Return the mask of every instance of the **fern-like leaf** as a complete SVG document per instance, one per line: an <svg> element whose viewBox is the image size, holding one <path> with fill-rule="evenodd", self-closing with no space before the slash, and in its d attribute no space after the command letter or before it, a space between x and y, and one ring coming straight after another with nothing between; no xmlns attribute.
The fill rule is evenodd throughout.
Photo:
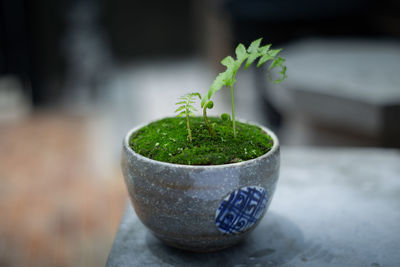
<svg viewBox="0 0 400 267"><path fill-rule="evenodd" d="M246 61L245 68L246 69L256 60L258 59L257 68L269 61L272 61L268 69L269 71L277 67L281 67L280 73L282 77L276 80L272 79L268 72L268 76L273 83L281 83L286 77L286 66L284 66L284 59L279 56L278 55L281 49L270 49L271 45L269 44L260 47L262 39L261 37L251 43L247 49L242 43L238 45L235 50L236 59L230 56L225 57L220 63L226 67L226 70L218 75L211 85L207 93L203 98L200 106L204 109L204 105L209 102L212 96L224 86L229 87L231 91L232 113L233 133L236 138L235 123L234 104L233 87L236 82L236 76L237 72L243 63Z"/></svg>
<svg viewBox="0 0 400 267"><path fill-rule="evenodd" d="M197 111L197 110L192 104L196 103L194 98L197 96L201 101L201 96L200 94L196 92L197 93L190 93L185 95L178 98L178 102L176 102L176 105L181 105L175 111L175 113L179 112L177 116L178 117L186 117L186 125L188 133L188 139L191 143L192 139L190 125L189 117L194 115L193 111Z"/></svg>
<svg viewBox="0 0 400 267"><path fill-rule="evenodd" d="M283 64L285 59L277 56L282 49L270 49L271 43L260 47L262 39L261 37L251 43L247 49L243 44L239 44L235 50L236 60L230 56L225 57L220 63L226 67L226 70L218 75L211 85L206 95L202 100L201 107L212 98L212 96L224 86L228 87L233 86L236 82L236 74L244 61L247 61L244 68L247 69L255 60L259 59L257 63L257 68L269 61L273 61L267 70L271 70L277 67L281 67L281 78L272 82L277 83L281 83L286 77L286 68Z"/></svg>

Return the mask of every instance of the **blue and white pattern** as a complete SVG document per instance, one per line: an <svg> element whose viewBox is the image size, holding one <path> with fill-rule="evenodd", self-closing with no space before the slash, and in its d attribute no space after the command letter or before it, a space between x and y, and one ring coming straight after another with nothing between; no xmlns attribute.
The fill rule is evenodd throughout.
<svg viewBox="0 0 400 267"><path fill-rule="evenodd" d="M257 186L247 186L234 191L223 200L216 212L216 220L215 220L217 228L222 232L226 234L234 234L244 232L254 225L263 213L268 199L267 193L264 188Z"/></svg>

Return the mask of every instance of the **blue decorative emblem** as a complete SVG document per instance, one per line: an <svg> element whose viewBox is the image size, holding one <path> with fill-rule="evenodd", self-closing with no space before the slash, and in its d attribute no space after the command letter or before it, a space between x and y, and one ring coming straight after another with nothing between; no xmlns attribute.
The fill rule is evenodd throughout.
<svg viewBox="0 0 400 267"><path fill-rule="evenodd" d="M254 225L263 213L268 199L267 193L264 188L257 186L247 186L234 191L223 200L216 212L216 218L215 220L217 228L222 232L226 234L234 234L244 232Z"/></svg>

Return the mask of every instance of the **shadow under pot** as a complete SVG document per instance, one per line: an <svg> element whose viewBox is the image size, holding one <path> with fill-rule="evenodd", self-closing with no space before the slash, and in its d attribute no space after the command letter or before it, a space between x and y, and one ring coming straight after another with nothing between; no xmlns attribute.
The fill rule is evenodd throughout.
<svg viewBox="0 0 400 267"><path fill-rule="evenodd" d="M130 136L142 127L140 126L135 128L128 132L123 141L122 162L122 168L125 181L135 212L143 224L159 239L165 243L174 247L197 252L209 252L223 249L234 245L247 236L258 224L266 212L271 202L278 181L280 160L279 141L273 132L264 127L256 125L272 137L273 143L271 150L258 158L237 163L218 165L184 165L161 162L147 158L135 152L129 145Z"/></svg>

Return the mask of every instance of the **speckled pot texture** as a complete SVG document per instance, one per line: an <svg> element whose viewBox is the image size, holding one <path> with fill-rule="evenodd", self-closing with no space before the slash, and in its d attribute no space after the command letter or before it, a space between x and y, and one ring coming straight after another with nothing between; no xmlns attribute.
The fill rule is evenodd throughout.
<svg viewBox="0 0 400 267"><path fill-rule="evenodd" d="M123 140L122 167L126 185L134 208L142 223L158 238L165 243L175 247L198 252L206 252L218 250L229 247L237 243L249 234L258 224L266 212L271 202L278 181L280 160L279 142L275 134L268 129L259 126L272 137L274 144L269 152L255 159L232 164L205 166L180 165L156 161L142 156L133 151L129 145L129 139L134 132L141 128L141 126L131 130Z"/></svg>

